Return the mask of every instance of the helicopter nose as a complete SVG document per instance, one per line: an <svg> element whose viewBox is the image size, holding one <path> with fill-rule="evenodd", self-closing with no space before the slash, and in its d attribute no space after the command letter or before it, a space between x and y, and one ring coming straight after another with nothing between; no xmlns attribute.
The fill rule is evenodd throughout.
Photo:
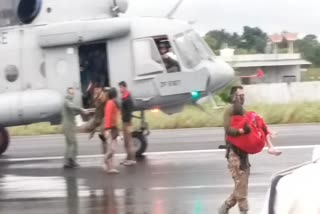
<svg viewBox="0 0 320 214"><path fill-rule="evenodd" d="M223 88L229 84L234 79L235 73L234 69L228 64L225 62L219 59L216 59L214 63L212 65L210 70L209 68L210 78L207 90L211 92L219 90Z"/></svg>

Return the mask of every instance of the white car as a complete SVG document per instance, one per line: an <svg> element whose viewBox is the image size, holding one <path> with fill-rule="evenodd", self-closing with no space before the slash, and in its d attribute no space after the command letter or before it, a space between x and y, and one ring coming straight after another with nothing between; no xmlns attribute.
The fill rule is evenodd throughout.
<svg viewBox="0 0 320 214"><path fill-rule="evenodd" d="M268 192L264 206L261 214L320 214L320 147L314 148L313 154L312 161L303 164L286 170L279 173L275 175L272 181L271 186Z"/></svg>

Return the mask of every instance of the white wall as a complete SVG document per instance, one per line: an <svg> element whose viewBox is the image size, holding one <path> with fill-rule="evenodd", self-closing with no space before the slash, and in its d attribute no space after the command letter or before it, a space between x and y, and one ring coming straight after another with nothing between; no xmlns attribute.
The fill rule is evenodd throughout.
<svg viewBox="0 0 320 214"><path fill-rule="evenodd" d="M299 82L301 81L301 77L300 66L296 65L297 66L293 65L294 66L283 66L273 67L275 66L267 67L263 67L262 70L264 71L264 75L263 79L255 78L250 79L250 84L272 83L279 83L284 82L284 76L296 76L296 81ZM257 73L257 67L253 67L249 68L238 68L236 69L237 73L237 75L242 76L246 76L253 75Z"/></svg>
<svg viewBox="0 0 320 214"><path fill-rule="evenodd" d="M220 56L219 57L228 62L246 62L265 61L270 61L293 60L300 60L301 58L301 54L297 53L298 54L294 54L288 53L290 54L284 53L286 54L257 54L237 55L232 55L228 54Z"/></svg>
<svg viewBox="0 0 320 214"><path fill-rule="evenodd" d="M250 105L251 104L263 103L276 104L280 104L293 102L316 101L320 101L320 81L314 82L295 82L290 84L284 83L265 84L249 85L245 85L244 88L246 95L246 104Z"/></svg>

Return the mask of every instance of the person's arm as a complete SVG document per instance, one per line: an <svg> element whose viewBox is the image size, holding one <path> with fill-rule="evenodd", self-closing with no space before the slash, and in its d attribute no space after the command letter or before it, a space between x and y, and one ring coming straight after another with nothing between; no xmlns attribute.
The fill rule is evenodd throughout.
<svg viewBox="0 0 320 214"><path fill-rule="evenodd" d="M67 107L72 110L74 114L79 114L85 111L80 107L76 105L72 102L68 100L66 102Z"/></svg>
<svg viewBox="0 0 320 214"><path fill-rule="evenodd" d="M230 126L231 118L231 112L232 108L231 107L227 109L226 110L224 114L224 128L226 135L236 137L234 136L238 136L242 134L243 132L243 130L239 130L234 128Z"/></svg>

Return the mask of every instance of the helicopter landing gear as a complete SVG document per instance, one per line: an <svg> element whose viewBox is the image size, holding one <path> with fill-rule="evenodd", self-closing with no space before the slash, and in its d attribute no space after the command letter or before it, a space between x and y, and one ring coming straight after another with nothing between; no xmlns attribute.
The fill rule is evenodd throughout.
<svg viewBox="0 0 320 214"><path fill-rule="evenodd" d="M7 149L9 145L9 141L10 141L8 132L4 127L0 126L0 155L2 155Z"/></svg>
<svg viewBox="0 0 320 214"><path fill-rule="evenodd" d="M143 156L143 155L147 149L148 145L147 136L150 135L148 124L145 120L145 112L143 111L141 111L141 115L140 117L136 116L133 117L140 119L141 119L141 125L139 130L133 132L132 134L134 147L135 149L136 157L139 158Z"/></svg>

